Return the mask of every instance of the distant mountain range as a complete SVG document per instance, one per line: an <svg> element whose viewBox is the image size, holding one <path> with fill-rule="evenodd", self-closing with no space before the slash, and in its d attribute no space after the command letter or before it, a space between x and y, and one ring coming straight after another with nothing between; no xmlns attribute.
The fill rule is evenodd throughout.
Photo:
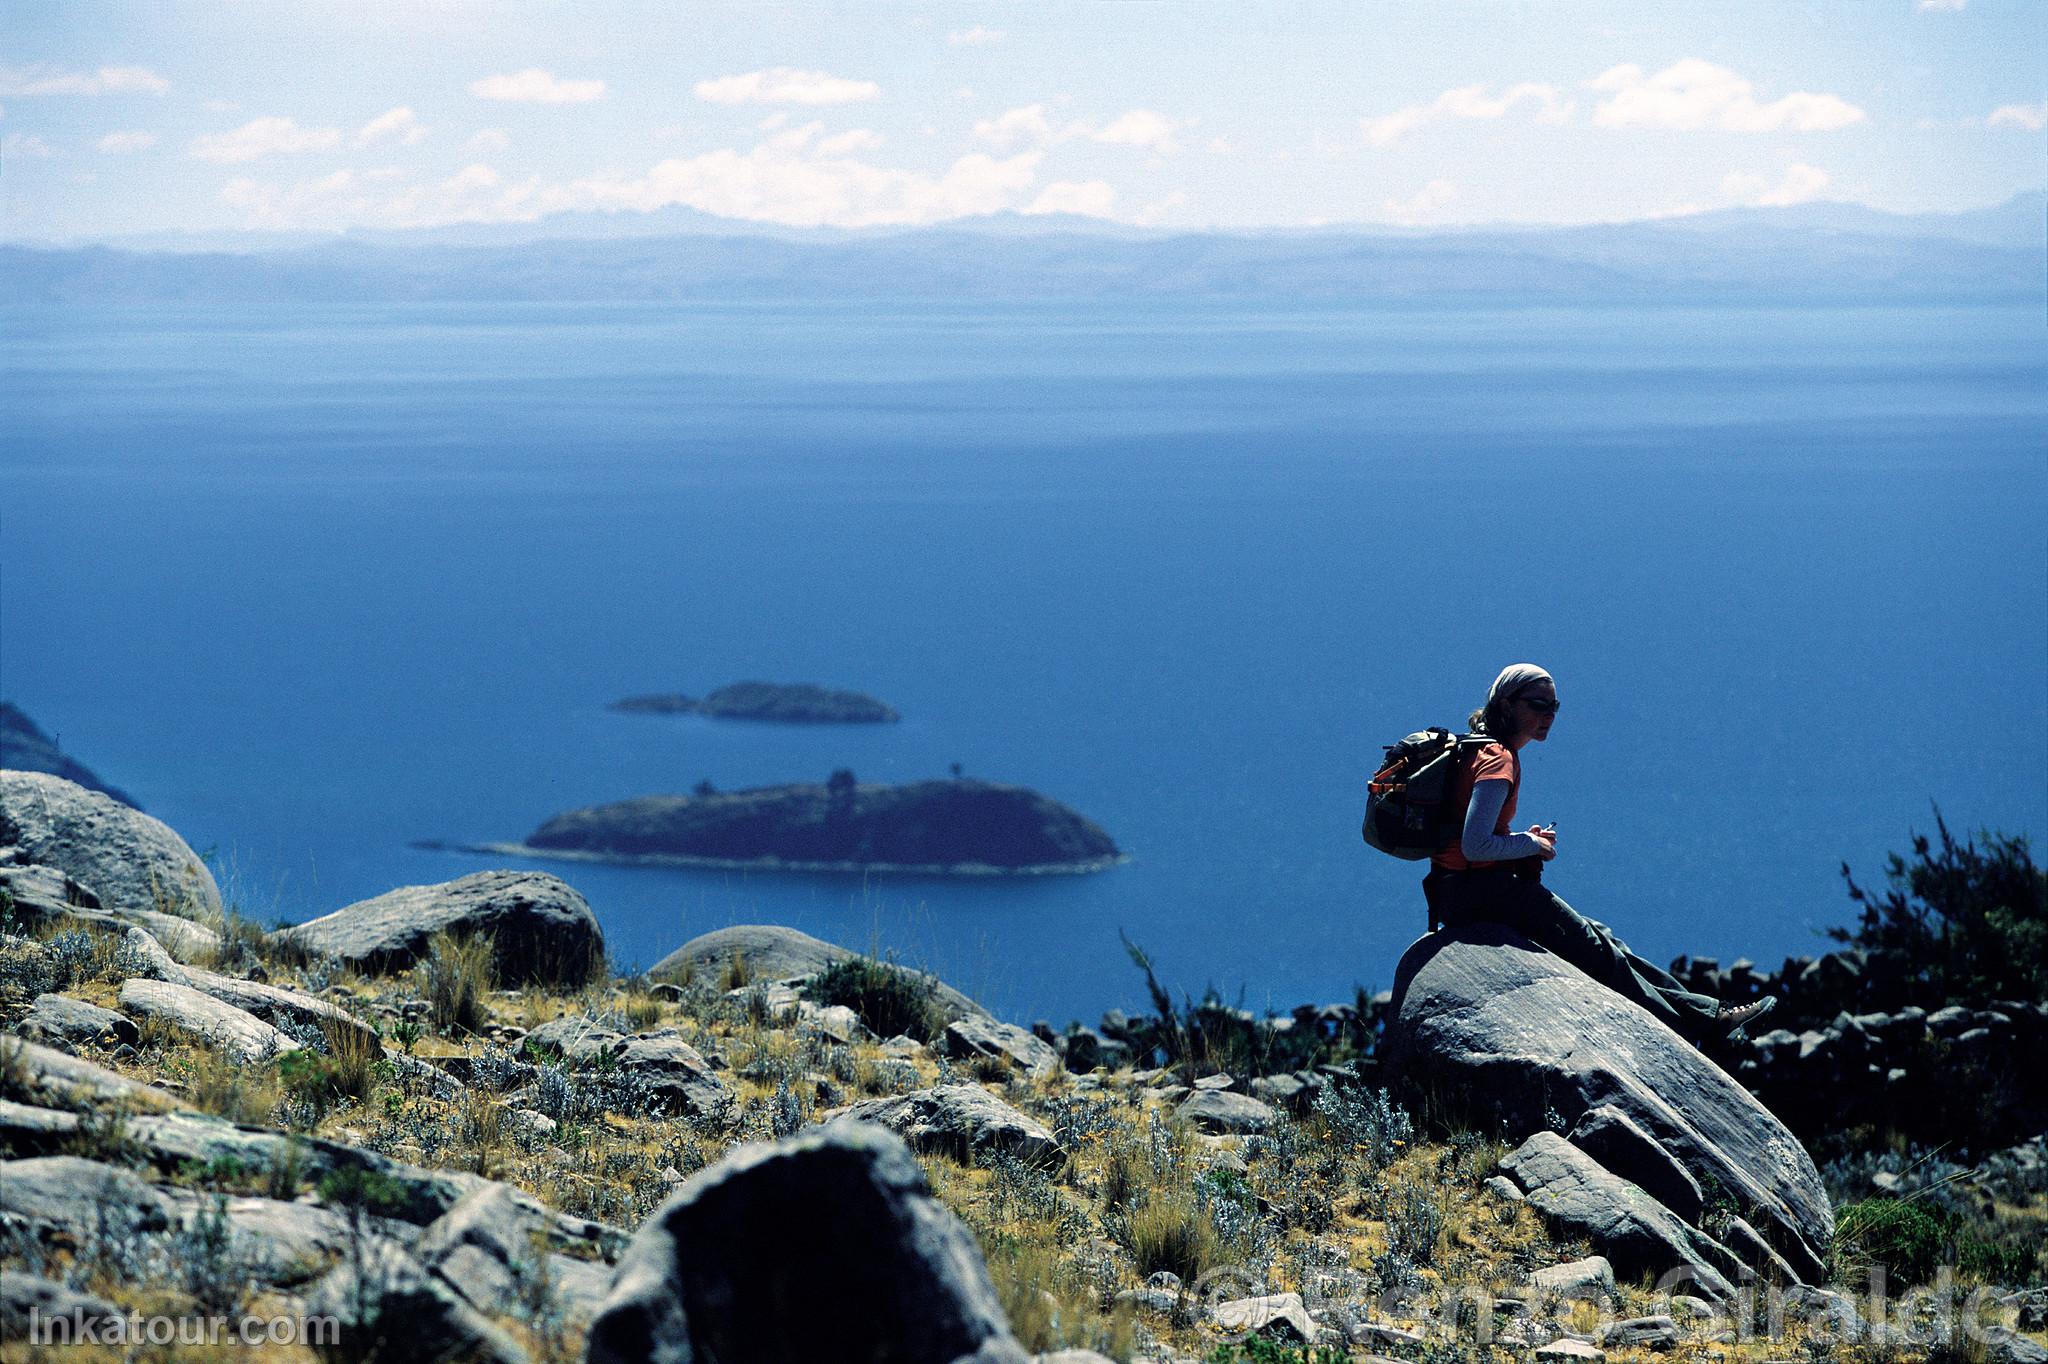
<svg viewBox="0 0 2048 1364"><path fill-rule="evenodd" d="M646 214L565 214L526 224L477 224L327 237L133 238L114 245L0 247L0 286L15 301L77 302L480 301L621 301L887 299L1201 298L1324 301L1484 298L1733 301L1975 299L2040 300L2048 289L2048 194L2032 193L1988 209L1949 215L1897 215L1846 203L1730 210L1672 219L1570 227L1491 227L1439 230L1345 227L1254 232L1163 233L1070 217L995 216L918 229L792 229L723 219L677 207Z"/></svg>

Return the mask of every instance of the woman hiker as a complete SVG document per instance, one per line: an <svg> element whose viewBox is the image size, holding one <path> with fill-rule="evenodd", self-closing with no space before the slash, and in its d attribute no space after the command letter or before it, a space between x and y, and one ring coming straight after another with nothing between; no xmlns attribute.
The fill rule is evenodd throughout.
<svg viewBox="0 0 2048 1364"><path fill-rule="evenodd" d="M1532 741L1546 741L1560 707L1553 678L1542 668L1523 662L1506 667L1495 680L1484 705L1467 722L1475 733L1492 738L1461 768L1450 794L1453 805L1467 805L1460 839L1435 854L1423 885L1432 921L1452 928L1484 920L1509 927L1643 1008L1689 1040L1699 1042L1739 1028L1767 1012L1777 1002L1769 996L1737 1007L1685 990L1670 974L1636 955L1603 924L1583 917L1541 884L1541 865L1557 856L1554 827L1511 832L1521 777L1519 751Z"/></svg>

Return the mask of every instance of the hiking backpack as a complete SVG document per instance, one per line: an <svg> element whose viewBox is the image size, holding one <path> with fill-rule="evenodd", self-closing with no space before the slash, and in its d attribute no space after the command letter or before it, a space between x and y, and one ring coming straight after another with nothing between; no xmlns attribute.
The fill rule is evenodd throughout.
<svg viewBox="0 0 2048 1364"><path fill-rule="evenodd" d="M1451 845L1459 836L1464 810L1448 804L1455 778L1470 755L1493 739L1479 734L1460 735L1434 727L1412 734L1385 748L1386 760L1368 783L1368 799L1361 835L1368 845L1403 860L1422 860Z"/></svg>

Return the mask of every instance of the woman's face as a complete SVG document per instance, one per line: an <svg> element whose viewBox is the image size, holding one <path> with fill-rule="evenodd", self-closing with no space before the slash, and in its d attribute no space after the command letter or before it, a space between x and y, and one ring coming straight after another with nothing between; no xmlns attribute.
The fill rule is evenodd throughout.
<svg viewBox="0 0 2048 1364"><path fill-rule="evenodd" d="M1516 733L1536 742L1546 741L1557 712L1557 696L1554 682L1548 679L1540 679L1521 690L1513 701Z"/></svg>

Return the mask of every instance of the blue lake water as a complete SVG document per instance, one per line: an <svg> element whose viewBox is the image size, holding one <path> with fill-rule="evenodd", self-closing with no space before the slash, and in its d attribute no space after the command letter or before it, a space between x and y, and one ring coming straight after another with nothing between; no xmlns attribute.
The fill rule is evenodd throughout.
<svg viewBox="0 0 2048 1364"><path fill-rule="evenodd" d="M645 965L690 936L731 922L778 922L935 968L1009 1017L1065 1020L1143 1001L1118 930L1150 950L1169 985L1281 1008L1383 985L1422 922L1418 875L1358 842L1363 780L1383 744L1424 723L1458 724L1503 662L1532 658L1555 671L1564 707L1551 742L1525 753L1524 816L1560 825L1553 887L1647 953L1778 959L1850 916L1837 869L1846 858L1869 881L1938 803L1954 825L2048 832L2048 361L2039 308L1256 310L1173 304L1087 307L461 307L8 311L0 456L0 691L204 850L247 913L300 919L382 891L503 863L407 847L412 838L515 839L558 810L632 795L819 779L842 765L873 781L967 773L1037 787L1102 823L1134 858L1103 875L973 883L550 866L591 899L619 961ZM906 722L873 729L788 729L609 714L614 697L758 678L853 686L897 705Z"/></svg>

